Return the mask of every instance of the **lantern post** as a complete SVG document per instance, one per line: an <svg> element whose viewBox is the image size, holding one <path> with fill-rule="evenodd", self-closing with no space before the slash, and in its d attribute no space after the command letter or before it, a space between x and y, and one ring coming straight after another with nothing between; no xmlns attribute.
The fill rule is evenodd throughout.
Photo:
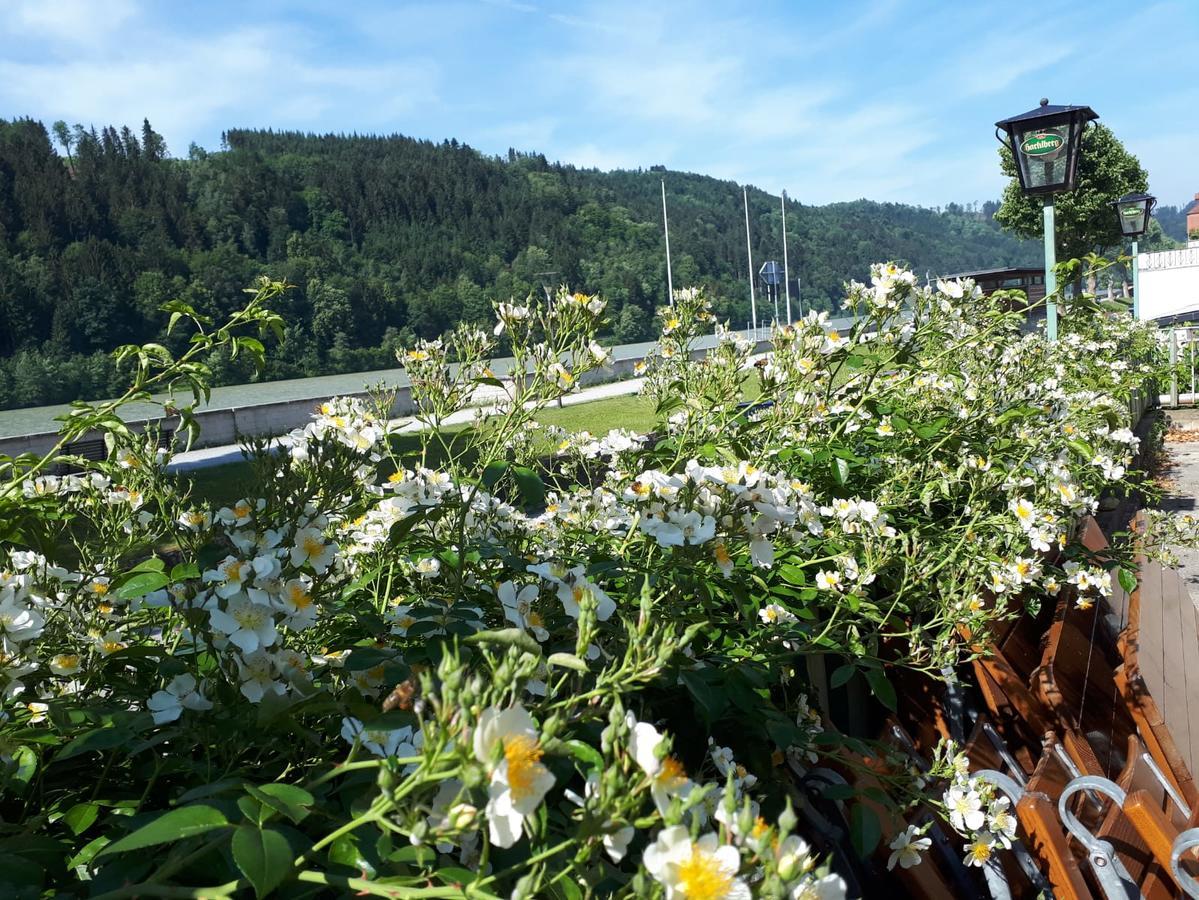
<svg viewBox="0 0 1199 900"><path fill-rule="evenodd" d="M1129 193L1113 203L1116 207L1122 234L1132 239L1131 243L1133 298L1133 319L1140 319L1139 266L1139 255L1138 238L1146 232L1151 215L1157 201L1152 195L1145 193Z"/></svg>
<svg viewBox="0 0 1199 900"><path fill-rule="evenodd" d="M1051 342L1057 338L1055 219L1053 198L1055 194L1072 190L1075 182L1082 135L1086 124L1099 116L1088 106L1050 106L1047 99L1042 99L1038 108L996 123L996 137L1009 148L1013 156L1020 185L1026 195L1044 197L1043 213L1046 305L1046 335Z"/></svg>

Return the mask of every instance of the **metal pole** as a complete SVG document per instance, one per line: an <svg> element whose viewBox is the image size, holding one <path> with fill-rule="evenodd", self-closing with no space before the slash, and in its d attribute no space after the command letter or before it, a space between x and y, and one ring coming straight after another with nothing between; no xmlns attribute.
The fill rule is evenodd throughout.
<svg viewBox="0 0 1199 900"><path fill-rule="evenodd" d="M1055 245L1055 231L1054 208L1052 195L1047 195L1044 202L1043 217L1045 267L1046 317L1046 336L1051 343L1057 340L1057 304L1053 297L1057 288L1055 268L1056 264Z"/></svg>
<svg viewBox="0 0 1199 900"><path fill-rule="evenodd" d="M1132 260L1131 264L1132 270L1133 296L1133 314L1134 320L1139 321L1140 317L1139 270L1138 241L1133 240L1132 245Z"/></svg>
<svg viewBox="0 0 1199 900"><path fill-rule="evenodd" d="M784 266L784 280L786 300L786 319L789 326L792 322L791 301L789 287L788 252L787 245L786 218L785 211L786 193L784 189L781 196L782 224L782 235Z"/></svg>
<svg viewBox="0 0 1199 900"><path fill-rule="evenodd" d="M1171 389L1170 393L1171 401L1171 408L1178 408L1179 403L1178 390L1178 373L1177 369L1178 357L1178 341L1177 329L1171 326L1170 335L1170 344L1169 351L1171 371Z"/></svg>
<svg viewBox="0 0 1199 900"><path fill-rule="evenodd" d="M757 337L757 327L756 304L754 285L754 279L755 275L752 258L752 250L750 240L749 212L748 208L747 189L743 187L743 198L745 210L745 219L747 240L748 274L751 304L751 321L755 341Z"/></svg>
<svg viewBox="0 0 1199 900"><path fill-rule="evenodd" d="M664 226L668 284L668 305L673 306L673 294L672 271L669 238L669 233L664 179L661 179L661 186Z"/></svg>

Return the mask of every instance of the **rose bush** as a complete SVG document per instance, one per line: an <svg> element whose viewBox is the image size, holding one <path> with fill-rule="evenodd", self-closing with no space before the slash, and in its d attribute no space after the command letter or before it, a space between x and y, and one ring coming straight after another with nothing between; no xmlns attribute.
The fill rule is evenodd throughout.
<svg viewBox="0 0 1199 900"><path fill-rule="evenodd" d="M0 488L0 759L3 776L0 879L6 897L50 890L93 897L360 894L396 897L516 896L839 897L846 889L796 829L794 775L863 741L832 729L814 693L858 681L893 710L897 668L936 673L966 660L996 622L1073 584L1084 604L1127 576L1117 553L1101 564L1073 541L1076 523L1104 494L1135 481L1129 399L1159 365L1151 333L1126 319L1093 311L1066 317L1059 345L1022 331L1003 294L984 298L970 281L920 286L911 272L889 263L846 291L857 324L841 334L820 314L776 330L767 355L715 324L701 291L680 291L662 315L662 337L643 374L661 424L655 433L564 434L538 425L537 414L605 362L602 298L560 291L551 303L500 303L493 332L470 326L403 352L422 429L418 454L398 454L387 400L332 399L277 449L254 447L256 495L209 509L163 468L169 455L118 420L119 403L162 389L204 391L204 356L224 345L260 357L264 346L243 329L281 325L266 307L284 286L264 282L247 308L218 328L181 305L170 312L196 329L191 351L176 360L162 347L125 348L135 385L121 401L75 411L55 452L6 463ZM1010 816L998 806L978 816L967 775L947 749L929 772L900 772L886 782L892 803L936 802L938 779L954 781L945 814L989 835L1007 835ZM92 428L106 433L109 458L53 474L66 443ZM483 387L505 397L461 432L441 427ZM929 842L913 831L892 842L892 864L915 865ZM503 381L489 368L499 340L515 360ZM719 346L697 359L694 338L716 327ZM168 411L192 423L189 407L167 399Z"/></svg>

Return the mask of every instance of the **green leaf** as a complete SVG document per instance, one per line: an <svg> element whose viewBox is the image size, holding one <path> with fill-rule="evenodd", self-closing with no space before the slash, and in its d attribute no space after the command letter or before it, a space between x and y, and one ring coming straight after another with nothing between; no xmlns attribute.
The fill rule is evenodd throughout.
<svg viewBox="0 0 1199 900"><path fill-rule="evenodd" d="M557 666L560 667L568 668L581 673L586 673L589 671L585 662L573 653L558 652L551 654L547 659L545 664L549 667Z"/></svg>
<svg viewBox="0 0 1199 900"><path fill-rule="evenodd" d="M120 599L127 600L139 598L164 587L169 583L168 577L163 572L149 571L137 574L125 581L115 590L115 596Z"/></svg>
<svg viewBox="0 0 1199 900"><path fill-rule="evenodd" d="M157 557L150 557L134 566L129 571L129 573L144 572L163 572L165 568L165 564L163 560Z"/></svg>
<svg viewBox="0 0 1199 900"><path fill-rule="evenodd" d="M593 769L600 770L604 769L604 761L600 752L590 745L580 740L574 739L563 742L563 745L575 759Z"/></svg>
<svg viewBox="0 0 1199 900"><path fill-rule="evenodd" d="M464 639L462 643L471 644L482 644L491 643L517 647L537 657L541 654L541 649L535 639L522 629L514 627L510 628L479 632Z"/></svg>
<svg viewBox="0 0 1199 900"><path fill-rule="evenodd" d="M481 480L482 486L489 491L493 489L508 469L509 463L505 461L494 461L488 464L484 470Z"/></svg>
<svg viewBox="0 0 1199 900"><path fill-rule="evenodd" d="M838 457L836 457L831 460L832 474L839 485L845 485L848 481L850 470L850 465L848 461Z"/></svg>
<svg viewBox="0 0 1199 900"><path fill-rule="evenodd" d="M851 664L844 664L836 669L830 677L829 684L831 688L838 688L846 684L853 676L857 670L855 666Z"/></svg>
<svg viewBox="0 0 1199 900"><path fill-rule="evenodd" d="M463 886L473 883L478 877L477 873L463 868L451 866L442 866L437 869L436 875L445 884L449 886Z"/></svg>
<svg viewBox="0 0 1199 900"><path fill-rule="evenodd" d="M105 848L98 856L124 852L176 841L215 830L228 827L229 823L224 813L215 807L203 804L198 804L168 811L135 831Z"/></svg>
<svg viewBox="0 0 1199 900"><path fill-rule="evenodd" d="M169 577L171 582L178 582L200 578L200 572L198 566L194 563L189 562L176 564L172 569Z"/></svg>
<svg viewBox="0 0 1199 900"><path fill-rule="evenodd" d="M360 846L358 835L351 833L347 833L338 838L329 846L328 855L329 861L362 872L368 878L374 878L377 873L377 869L367 857Z"/></svg>
<svg viewBox="0 0 1199 900"><path fill-rule="evenodd" d="M716 686L708 683L703 676L703 670L682 671L680 677L696 702L706 723L710 725L718 720L728 704L728 699L723 690Z"/></svg>
<svg viewBox="0 0 1199 900"><path fill-rule="evenodd" d="M527 509L535 509L544 506L545 500L545 486L540 476L535 471L526 467L516 466L512 469L522 501Z"/></svg>
<svg viewBox="0 0 1199 900"><path fill-rule="evenodd" d="M282 833L273 829L262 829L244 825L237 828L232 839L232 851L234 860L239 869L254 887L257 897L264 897L283 881L292 870L293 856L290 845Z"/></svg>
<svg viewBox="0 0 1199 900"><path fill-rule="evenodd" d="M78 836L88 829L95 821L99 812L99 806L95 803L85 802L75 804L63 815L63 821L71 830L74 835Z"/></svg>
<svg viewBox="0 0 1199 900"><path fill-rule="evenodd" d="M792 564L784 564L777 569L779 575L783 580L792 585L802 586L807 584L807 577L804 569L800 566Z"/></svg>
<svg viewBox="0 0 1199 900"><path fill-rule="evenodd" d="M881 669L872 669L865 672L867 680L874 694L884 706L894 712L897 708L897 698L895 690Z"/></svg>
<svg viewBox="0 0 1199 900"><path fill-rule="evenodd" d="M66 864L68 869L74 869L80 866L87 866L97 854L101 850L112 841L107 835L100 835L89 842L73 856L68 859Z"/></svg>
<svg viewBox="0 0 1199 900"><path fill-rule="evenodd" d="M921 439L929 439L934 437L942 431L949 422L949 417L942 416L927 425L914 426L913 430Z"/></svg>
<svg viewBox="0 0 1199 900"><path fill-rule="evenodd" d="M1066 441L1067 446L1084 459L1090 461L1096 455L1089 444L1079 439L1072 439Z"/></svg>
<svg viewBox="0 0 1199 900"><path fill-rule="evenodd" d="M21 746L12 754L16 766L7 779L5 786L17 793L22 793L28 786L38 766L38 758L36 753L30 746Z"/></svg>
<svg viewBox="0 0 1199 900"><path fill-rule="evenodd" d="M1133 593L1137 587L1137 578L1135 573L1125 568L1118 568L1117 573L1118 581L1121 587L1129 594Z"/></svg>
<svg viewBox="0 0 1199 900"><path fill-rule="evenodd" d="M102 727L90 730L78 736L65 746L55 757L55 762L60 762L85 753L108 750L129 743L134 737L134 732L126 726L107 725Z"/></svg>
<svg viewBox="0 0 1199 900"><path fill-rule="evenodd" d="M308 808L316 802L310 793L299 787L281 783L270 783L260 786L246 785L247 792L266 806L285 816L298 825L308 814Z"/></svg>
<svg viewBox="0 0 1199 900"><path fill-rule="evenodd" d="M850 820L851 841L859 854L863 858L869 856L878 845L881 835L881 826L877 816L872 809L856 803L851 809Z"/></svg>

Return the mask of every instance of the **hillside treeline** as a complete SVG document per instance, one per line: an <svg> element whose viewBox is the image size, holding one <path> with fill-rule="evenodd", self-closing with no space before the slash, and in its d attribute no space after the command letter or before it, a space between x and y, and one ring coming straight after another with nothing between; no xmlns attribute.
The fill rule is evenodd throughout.
<svg viewBox="0 0 1199 900"><path fill-rule="evenodd" d="M525 296L548 281L603 294L610 300L610 339L621 342L651 338L653 309L666 299L659 177L667 180L675 285L706 284L714 291L720 316L743 328L750 314L740 186L700 175L650 171L601 172L548 162L542 155L511 152L504 158L489 157L453 140L438 144L401 137L319 136L244 130L228 131L218 153L192 146L186 158L174 158L147 121L141 128L69 129L24 119L0 122L0 409L111 395L123 381L105 353L120 343L156 340L170 344L158 306L176 297L217 318L243 303L243 289L260 273L294 284L281 310L289 323L284 342L270 353L269 379L392 367L395 347L417 336L435 337L461 320L489 321L493 300ZM845 280L864 277L872 260L896 259L935 274L1036 261L1037 247L1005 235L990 219L995 204L937 210L863 200L814 207L787 201L791 272L801 278L804 308L830 309ZM779 198L755 189L749 192L755 266L781 255ZM212 358L217 384L247 380L241 361ZM759 318L766 323L771 313L759 297Z"/></svg>

